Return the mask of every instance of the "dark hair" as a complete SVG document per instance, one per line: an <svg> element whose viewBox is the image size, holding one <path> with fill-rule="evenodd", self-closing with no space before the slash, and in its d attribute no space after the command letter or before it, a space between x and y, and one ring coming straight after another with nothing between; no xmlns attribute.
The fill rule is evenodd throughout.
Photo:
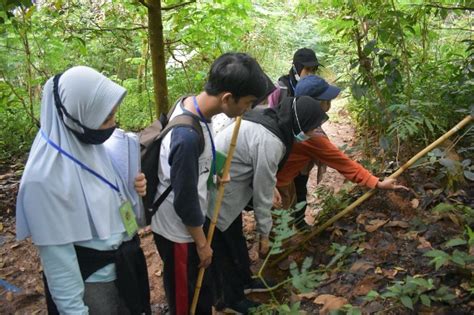
<svg viewBox="0 0 474 315"><path fill-rule="evenodd" d="M210 69L207 81L205 85L205 91L210 95L215 96L223 92L230 92L236 102L242 97L251 95L260 98L266 94L268 90L268 82L267 77L255 59L244 53L225 53L215 60Z"/></svg>

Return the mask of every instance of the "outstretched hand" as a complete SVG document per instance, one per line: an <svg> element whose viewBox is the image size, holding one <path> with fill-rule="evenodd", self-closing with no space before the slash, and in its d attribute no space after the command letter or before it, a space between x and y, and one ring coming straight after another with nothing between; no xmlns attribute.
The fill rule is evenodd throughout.
<svg viewBox="0 0 474 315"><path fill-rule="evenodd" d="M147 182L144 173L139 173L135 178L135 189L138 194L143 197L144 196L146 195L146 184Z"/></svg>
<svg viewBox="0 0 474 315"><path fill-rule="evenodd" d="M397 184L397 180L392 178L387 178L382 181L379 181L377 184L377 188L382 189L387 189L399 190L397 189L409 190L409 188L403 185L401 185Z"/></svg>

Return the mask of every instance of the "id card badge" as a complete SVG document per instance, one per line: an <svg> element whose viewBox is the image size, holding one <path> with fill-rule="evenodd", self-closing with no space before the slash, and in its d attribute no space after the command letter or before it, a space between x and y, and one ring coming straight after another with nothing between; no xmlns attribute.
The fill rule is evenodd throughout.
<svg viewBox="0 0 474 315"><path fill-rule="evenodd" d="M119 209L123 224L129 237L132 237L137 231L138 230L138 226L135 215L133 211L131 202L129 201L125 201L120 207L120 209Z"/></svg>

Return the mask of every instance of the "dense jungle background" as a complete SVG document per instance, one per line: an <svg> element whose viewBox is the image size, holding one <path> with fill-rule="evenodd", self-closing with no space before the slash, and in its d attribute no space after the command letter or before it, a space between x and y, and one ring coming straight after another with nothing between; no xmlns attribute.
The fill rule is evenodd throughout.
<svg viewBox="0 0 474 315"><path fill-rule="evenodd" d="M274 81L289 70L294 51L303 47L313 48L323 66L317 73L344 90L330 112L329 135L347 154L381 177L390 175L419 151L447 132L466 116L473 115L474 83L474 1L361 0L202 0L190 1L122 0L70 0L0 0L0 313L45 313L40 264L34 247L29 241L17 242L15 238L15 197L29 149L38 130L42 86L48 78L74 65L87 65L97 69L128 89L128 94L118 112L118 124L122 129L139 131L149 124L181 95L200 92L210 65L221 53L241 50L254 56ZM411 188L409 192L380 192L322 232L301 243L304 236L292 229L287 212L276 209L272 250L265 261L253 255L255 273L275 278L279 284L272 293L252 296L265 304L256 314L473 314L474 310L474 132L472 121L437 148L429 152L401 175L400 181ZM320 185L310 182L309 199L315 229L362 194L365 190L336 178ZM161 264L148 231L141 231L152 283L154 311L158 314L166 309L161 284ZM248 214L245 219L249 250L255 251L252 215ZM299 247L286 257L288 264L277 262L277 257L291 248L293 243Z"/></svg>

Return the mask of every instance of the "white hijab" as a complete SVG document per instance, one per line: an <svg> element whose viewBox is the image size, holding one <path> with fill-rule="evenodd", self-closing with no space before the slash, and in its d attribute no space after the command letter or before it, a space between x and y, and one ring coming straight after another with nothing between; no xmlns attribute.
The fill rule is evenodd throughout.
<svg viewBox="0 0 474 315"><path fill-rule="evenodd" d="M106 239L112 234L119 233L125 230L120 217L119 208L122 202L118 193L94 175L84 169L49 144L41 134L41 130L54 143L112 183L119 186L124 193L124 186L115 171L103 145L85 144L63 125L64 123L82 133L83 129L63 115L65 122L60 119L55 105L53 91L53 78L50 78L44 86L41 107L41 128L34 141L21 181L17 201L16 224L17 238L21 240L31 235L35 245L57 245L88 240L93 238ZM58 85L59 96L67 112L85 126L92 129L98 129L115 107L120 104L126 93L125 89L93 69L79 65L68 70L60 77Z"/></svg>

